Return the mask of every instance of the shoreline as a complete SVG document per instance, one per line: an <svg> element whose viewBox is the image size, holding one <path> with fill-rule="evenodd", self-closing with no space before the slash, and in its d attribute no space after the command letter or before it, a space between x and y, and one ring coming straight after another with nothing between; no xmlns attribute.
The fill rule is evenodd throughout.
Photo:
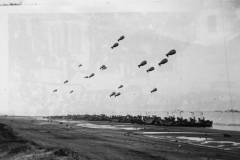
<svg viewBox="0 0 240 160"><path fill-rule="evenodd" d="M57 146L61 148L67 147L77 151L80 159L121 159L139 159L143 158L148 160L155 159L162 159L166 160L170 159L177 160L190 160L194 159L198 160L213 158L225 159L229 160L239 158L240 144L240 136L238 131L224 131L204 128L184 127L172 127L148 125L136 125L124 123L99 121L78 121L70 122L66 121L61 124L57 121L49 122L45 120L39 120L38 117L34 118L13 118L13 122L10 122L11 118L1 117L0 119L0 123L4 123L12 127L15 132L17 132L26 138L30 138L34 143L43 145L44 146ZM128 128L133 128L135 127L140 128L138 130L125 129ZM232 137L224 137L225 132ZM75 126L81 122L82 126ZM207 142L205 135L207 132ZM230 148L232 150L225 150ZM93 125L96 128L92 128Z"/></svg>
<svg viewBox="0 0 240 160"><path fill-rule="evenodd" d="M194 127L197 128L205 128L215 130L230 131L236 131L240 132L240 124L225 124L217 123L213 123L213 126L211 127ZM61 122L67 122L69 121L73 123L73 122L77 122L76 123L84 120L75 120L69 119L71 120L61 119L53 119L53 120ZM177 127L190 128L192 127L178 126L164 126L167 127ZM97 122L102 122L100 121L87 121L92 123ZM117 124L127 124L125 123L117 122ZM43 119L48 120L47 118L43 118ZM225 126L223 127L218 127L220 126ZM106 122L108 122L107 120Z"/></svg>

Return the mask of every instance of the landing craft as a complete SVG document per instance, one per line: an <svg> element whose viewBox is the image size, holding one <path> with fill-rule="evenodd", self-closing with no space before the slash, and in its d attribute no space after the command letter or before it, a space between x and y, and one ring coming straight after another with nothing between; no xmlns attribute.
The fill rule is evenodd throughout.
<svg viewBox="0 0 240 160"><path fill-rule="evenodd" d="M77 67L81 67L83 65L81 64Z"/></svg>
<svg viewBox="0 0 240 160"><path fill-rule="evenodd" d="M122 94L119 92L114 96L116 97Z"/></svg>
<svg viewBox="0 0 240 160"><path fill-rule="evenodd" d="M154 69L154 67L150 67L147 71L148 72L155 70Z"/></svg>
<svg viewBox="0 0 240 160"><path fill-rule="evenodd" d="M161 66L163 64L167 63L168 61L166 58L164 59L157 65Z"/></svg>
<svg viewBox="0 0 240 160"><path fill-rule="evenodd" d="M57 92L57 89L56 89L52 92Z"/></svg>
<svg viewBox="0 0 240 160"><path fill-rule="evenodd" d="M126 37L122 36L117 40L119 41L124 39Z"/></svg>
<svg viewBox="0 0 240 160"><path fill-rule="evenodd" d="M117 93L113 92L112 93L110 96L110 97L115 95Z"/></svg>
<svg viewBox="0 0 240 160"><path fill-rule="evenodd" d="M174 49L170 51L166 54L167 58L169 55L173 55L176 54L176 50Z"/></svg>
<svg viewBox="0 0 240 160"><path fill-rule="evenodd" d="M143 66L147 64L147 61L145 61L141 62L138 66L140 69L140 66Z"/></svg>
<svg viewBox="0 0 240 160"><path fill-rule="evenodd" d="M123 85L121 85L117 88L119 89L123 87Z"/></svg>
<svg viewBox="0 0 240 160"><path fill-rule="evenodd" d="M115 43L111 48L113 49L114 48L118 46L118 43Z"/></svg>
<svg viewBox="0 0 240 160"><path fill-rule="evenodd" d="M154 88L151 92L151 93L157 91L157 88Z"/></svg>
<svg viewBox="0 0 240 160"><path fill-rule="evenodd" d="M64 84L67 83L68 83L68 81L67 79L64 83Z"/></svg>
<svg viewBox="0 0 240 160"><path fill-rule="evenodd" d="M86 78L90 78L87 76L83 77Z"/></svg>
<svg viewBox="0 0 240 160"><path fill-rule="evenodd" d="M96 74L92 73L89 77L90 78L94 76Z"/></svg>
<svg viewBox="0 0 240 160"><path fill-rule="evenodd" d="M70 94L73 93L73 89L70 93Z"/></svg>

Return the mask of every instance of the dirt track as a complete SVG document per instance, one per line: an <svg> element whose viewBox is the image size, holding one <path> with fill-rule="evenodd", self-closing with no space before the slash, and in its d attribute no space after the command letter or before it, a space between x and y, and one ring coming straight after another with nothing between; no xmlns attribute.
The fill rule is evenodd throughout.
<svg viewBox="0 0 240 160"><path fill-rule="evenodd" d="M220 159L235 160L240 158L239 149L228 151L216 149L176 142L170 142L169 139L153 139L137 133L140 131L169 131L167 132L176 131L184 132L185 131L203 132L203 131L219 133L213 135L209 134L208 138L212 138L229 141L235 141L240 142L240 137L239 132L227 131L227 132L233 136L227 139L220 135L226 131L219 131L200 128L169 128L157 126L147 126L143 129L138 131L134 130L132 131L104 129L97 129L81 127L76 127L75 124L66 123L60 124L59 122L41 123L46 121L37 120L32 118L20 118L0 117L0 122L8 125L12 127L14 131L18 133L18 135L41 146L46 147L66 148L77 153L75 156L82 160L86 159L113 160L122 160L124 159L131 160L135 159L150 160L154 159L159 160L195 160ZM90 123L101 124L116 125L120 123L98 122L92 122ZM13 123L9 121L13 119ZM138 128L143 126L138 125Z"/></svg>

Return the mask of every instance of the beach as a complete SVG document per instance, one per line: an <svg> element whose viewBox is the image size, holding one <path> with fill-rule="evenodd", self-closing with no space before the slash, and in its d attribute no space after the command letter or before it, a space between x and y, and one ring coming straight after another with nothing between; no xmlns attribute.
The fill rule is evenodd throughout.
<svg viewBox="0 0 240 160"><path fill-rule="evenodd" d="M121 123L105 121L80 121L52 120L52 122L47 119L36 117L0 117L0 123L5 124L13 129L13 132L23 139L27 140L44 148L53 148L56 150L68 150L64 157L55 155L55 159L97 159L101 160L112 159L144 159L150 160L154 159L161 160L193 160L191 159L202 160L213 159L218 160L222 159L231 160L235 160L239 158L240 144L240 131L218 130L210 128L182 127L173 127L149 125L144 125L125 123ZM4 157L10 159L18 155L18 157L25 156L30 153L25 152L24 153L16 153L8 152ZM231 136L229 137L224 137L223 133ZM35 158L38 159L37 155Z"/></svg>

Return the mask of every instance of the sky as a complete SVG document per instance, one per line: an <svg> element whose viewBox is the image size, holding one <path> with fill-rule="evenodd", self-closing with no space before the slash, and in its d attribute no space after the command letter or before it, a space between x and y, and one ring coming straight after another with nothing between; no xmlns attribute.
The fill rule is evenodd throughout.
<svg viewBox="0 0 240 160"><path fill-rule="evenodd" d="M233 1L164 0L140 1L118 1L114 0L88 1L31 1L24 0L20 6L0 6L0 41L1 45L0 80L0 99L1 103L0 114L29 115L42 115L114 113L172 111L176 110L191 111L210 111L236 109L240 109L240 53L240 28L240 3ZM166 58L167 53L173 49L177 50L175 54ZM169 59L166 64L159 66L158 63L165 58ZM113 92L122 93L116 97L108 97ZM138 65L146 59L147 64L139 68ZM106 65L108 69L100 70L101 65ZM112 49L113 44L118 42L119 46ZM93 73L96 74L90 78L83 78ZM145 72L151 67L155 67L153 71ZM121 36L125 37L122 41L117 41ZM154 88L158 88L156 92L150 93ZM56 88L58 92L53 92ZM124 86L118 89L120 85ZM68 83L64 84L67 79Z"/></svg>

